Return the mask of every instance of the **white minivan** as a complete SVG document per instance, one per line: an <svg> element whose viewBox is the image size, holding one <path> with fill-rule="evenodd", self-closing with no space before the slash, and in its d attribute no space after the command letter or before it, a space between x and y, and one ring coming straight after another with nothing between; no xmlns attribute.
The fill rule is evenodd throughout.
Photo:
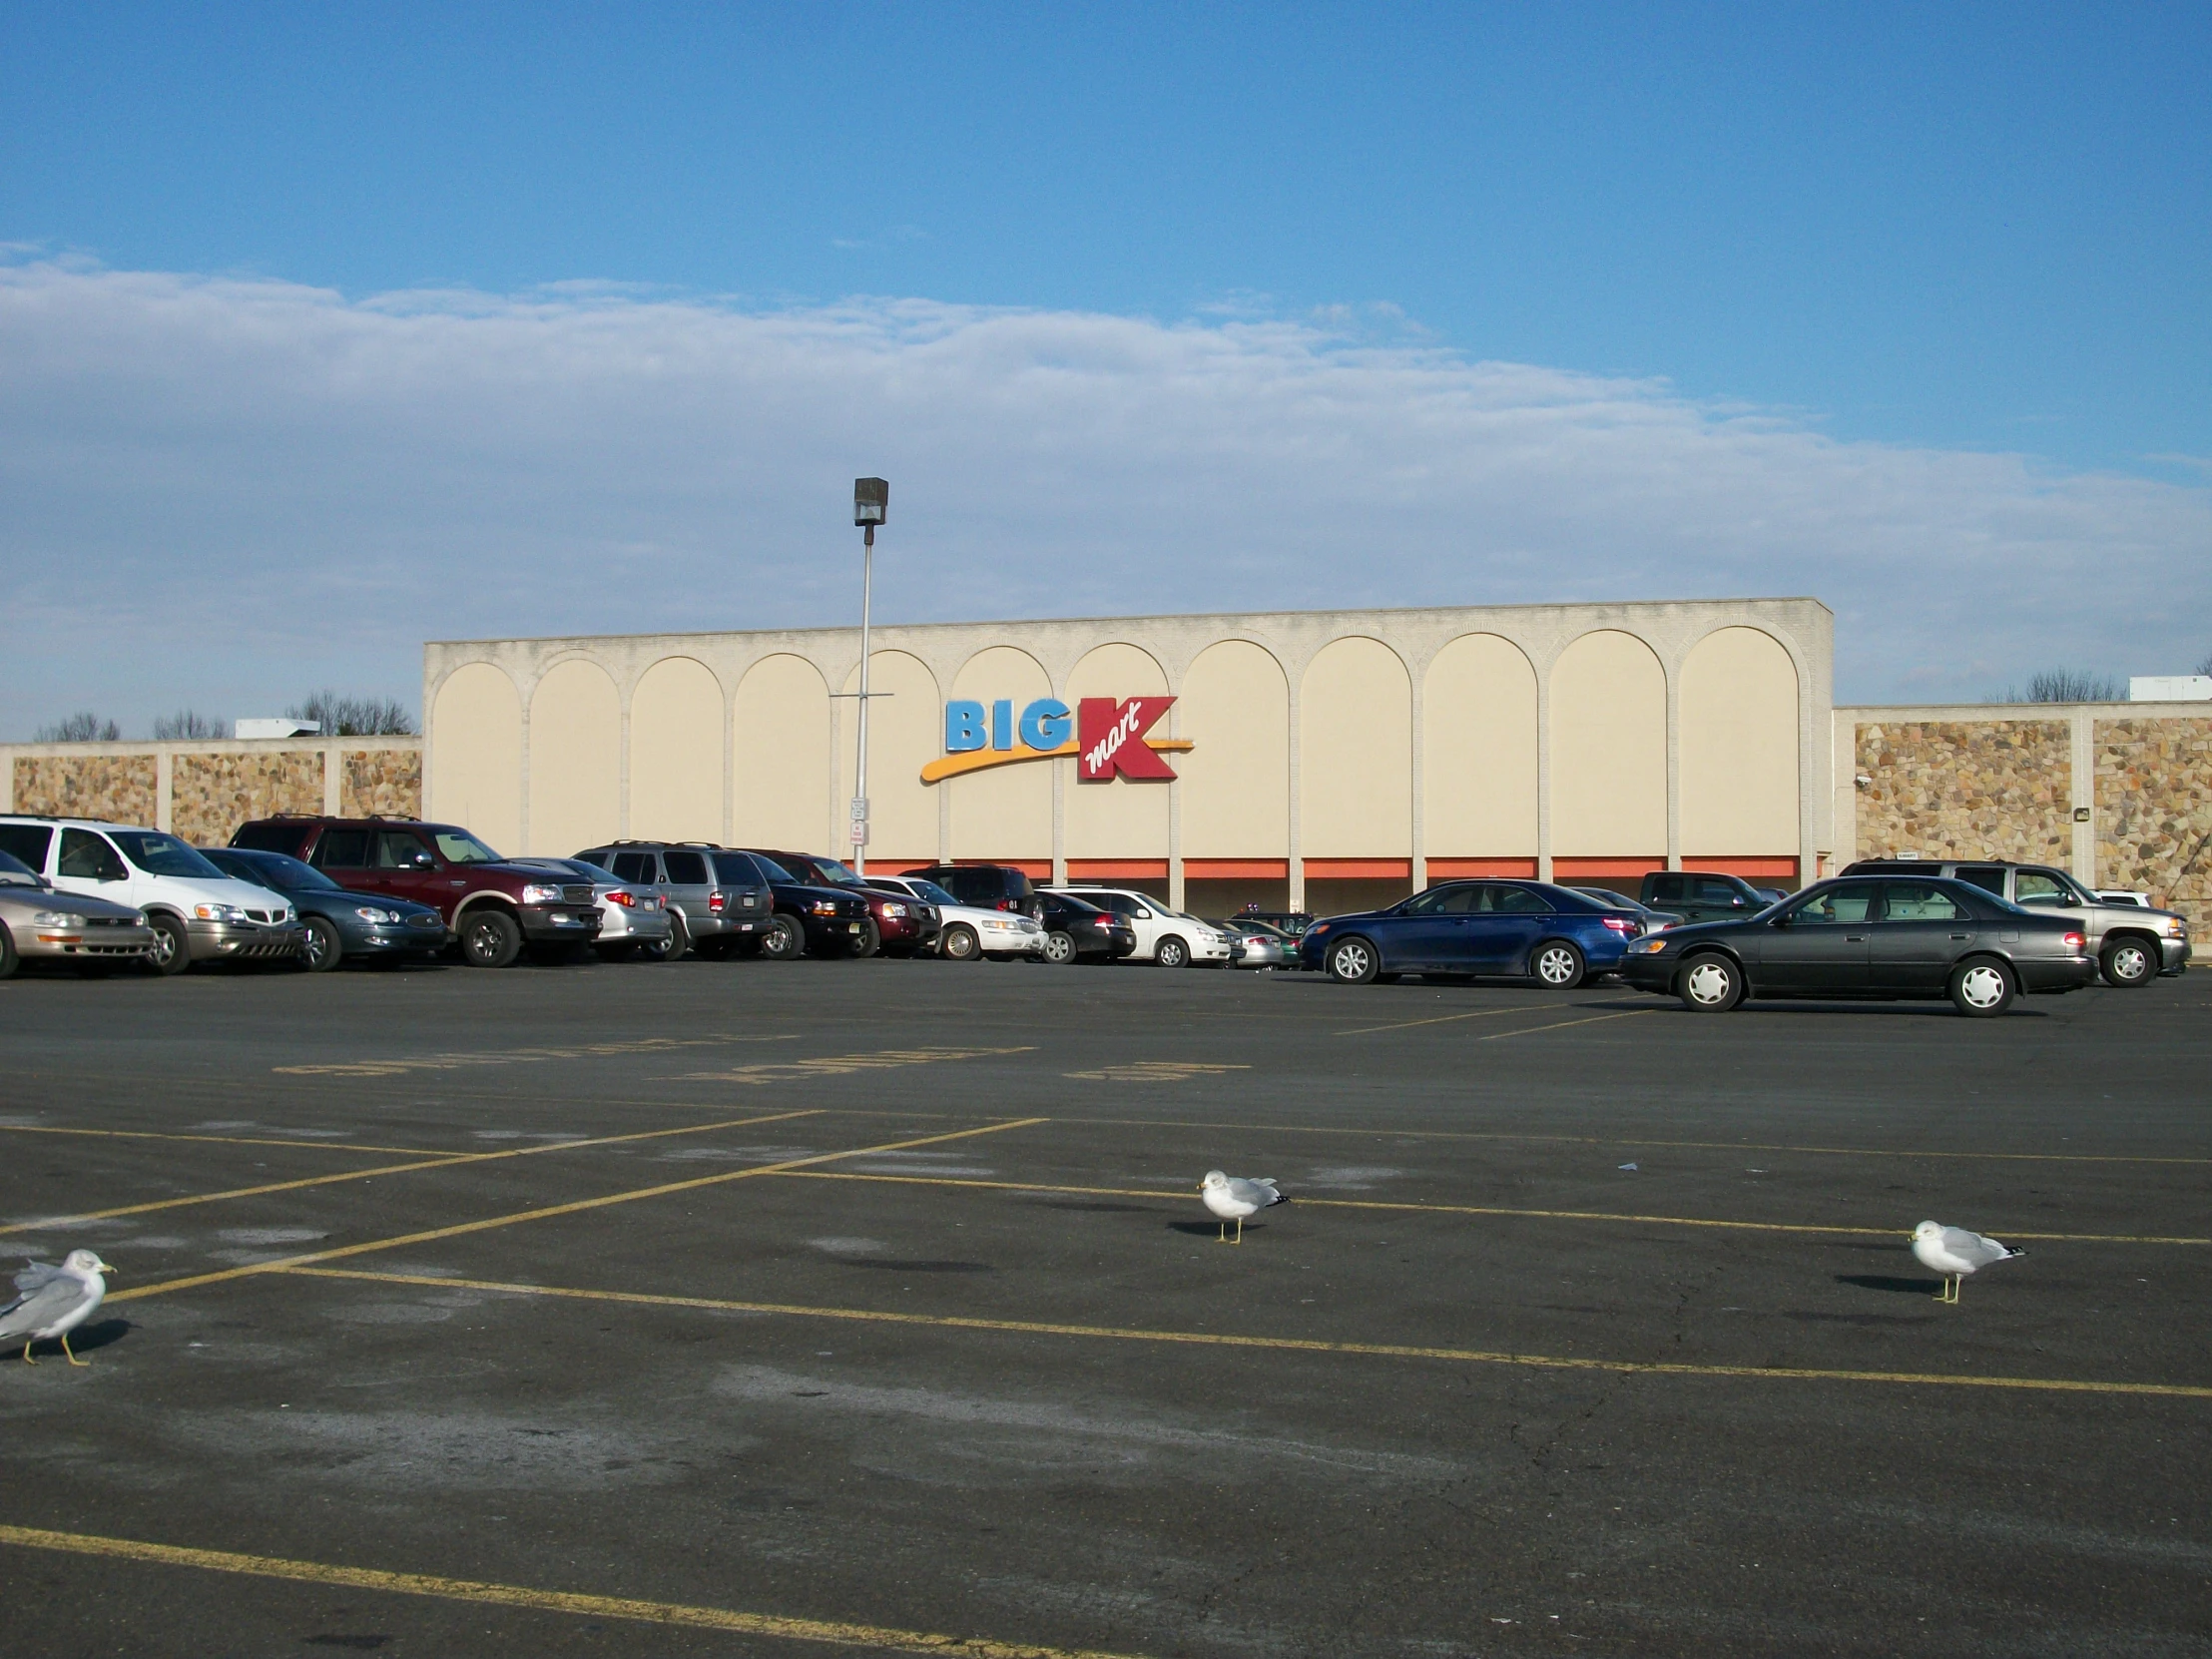
<svg viewBox="0 0 2212 1659"><path fill-rule="evenodd" d="M1169 908L1160 899L1136 890L1084 885L1069 885L1042 889L1072 897L1112 913L1132 926L1137 945L1129 960L1148 960L1164 967L1180 967L1193 964L1223 966L1243 955L1242 947L1230 936L1198 918Z"/></svg>
<svg viewBox="0 0 2212 1659"><path fill-rule="evenodd" d="M158 830L117 826L104 821L0 815L0 846L48 878L57 889L124 902L146 913L156 941L149 959L164 974L178 973L201 960L303 961L305 934L293 905L279 893L227 876L186 842Z"/></svg>

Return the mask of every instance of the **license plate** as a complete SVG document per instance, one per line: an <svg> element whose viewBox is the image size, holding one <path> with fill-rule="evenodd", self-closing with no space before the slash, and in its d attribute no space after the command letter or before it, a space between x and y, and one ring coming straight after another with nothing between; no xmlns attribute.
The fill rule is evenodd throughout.
<svg viewBox="0 0 2212 1659"><path fill-rule="evenodd" d="M848 931L855 933L861 931L861 924L857 922L848 923Z"/></svg>

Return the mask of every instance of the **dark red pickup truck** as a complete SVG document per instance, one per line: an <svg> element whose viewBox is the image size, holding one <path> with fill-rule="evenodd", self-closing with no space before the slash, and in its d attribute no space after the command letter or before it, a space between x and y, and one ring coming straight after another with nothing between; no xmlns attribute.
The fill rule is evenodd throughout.
<svg viewBox="0 0 2212 1659"><path fill-rule="evenodd" d="M470 832L456 826L383 818L351 819L287 815L246 823L231 838L233 847L288 853L325 872L347 890L386 893L437 907L456 936L463 961L475 966L504 967L516 960L525 944L562 947L593 942L602 924L590 881L561 882L544 868L509 864Z"/></svg>

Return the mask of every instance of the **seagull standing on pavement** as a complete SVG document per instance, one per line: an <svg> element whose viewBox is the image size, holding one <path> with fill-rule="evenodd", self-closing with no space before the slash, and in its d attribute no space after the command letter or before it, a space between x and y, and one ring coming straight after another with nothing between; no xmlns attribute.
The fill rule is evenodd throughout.
<svg viewBox="0 0 2212 1659"><path fill-rule="evenodd" d="M102 1275L115 1271L92 1250L74 1250L59 1267L37 1263L14 1277L16 1299L0 1309L0 1347L22 1341L24 1363L32 1365L31 1348L38 1342L58 1339L69 1364L81 1367L90 1364L74 1357L67 1336L89 1318L105 1297L106 1285Z"/></svg>
<svg viewBox="0 0 2212 1659"><path fill-rule="evenodd" d="M1279 1191L1274 1178L1247 1179L1231 1177L1217 1169L1206 1174L1200 1188L1205 1205L1222 1223L1217 1242L1241 1244L1243 1221L1263 1208L1287 1201ZM1228 1236L1228 1223L1231 1219L1238 1224L1234 1240Z"/></svg>
<svg viewBox="0 0 2212 1659"><path fill-rule="evenodd" d="M1944 1276L1944 1285L1936 1300L1955 1306L1963 1278L1993 1263L2022 1256L2027 1253L1967 1230L1923 1220L1912 1234L1912 1250L1919 1262Z"/></svg>

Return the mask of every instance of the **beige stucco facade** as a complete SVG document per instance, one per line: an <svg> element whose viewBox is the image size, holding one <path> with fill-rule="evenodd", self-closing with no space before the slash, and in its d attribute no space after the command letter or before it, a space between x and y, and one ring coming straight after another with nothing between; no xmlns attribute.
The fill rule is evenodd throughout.
<svg viewBox="0 0 2212 1659"><path fill-rule="evenodd" d="M1654 866L1716 863L1780 880L1810 879L1832 845L1832 615L1810 598L1732 601L1173 616L881 627L875 631L870 672L869 860L897 867L945 858L1016 861L1059 877L1128 879L1221 904L1245 892L1303 903L1310 881L1341 898L1481 871L1616 880ZM559 854L627 834L844 850L856 745L857 630L834 629L437 643L425 647L425 813L468 823L495 845ZM947 699L993 704L1147 695L1177 699L1151 737L1184 740L1172 782L1080 783L1072 757L1001 766L925 784L920 768L944 754Z"/></svg>

